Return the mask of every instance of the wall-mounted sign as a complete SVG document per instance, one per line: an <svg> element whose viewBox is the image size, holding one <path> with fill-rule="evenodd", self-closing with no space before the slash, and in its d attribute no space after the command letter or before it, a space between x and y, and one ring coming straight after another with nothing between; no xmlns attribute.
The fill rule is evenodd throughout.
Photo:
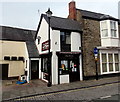
<svg viewBox="0 0 120 102"><path fill-rule="evenodd" d="M49 41L46 41L42 43L42 51L50 50L49 49Z"/></svg>

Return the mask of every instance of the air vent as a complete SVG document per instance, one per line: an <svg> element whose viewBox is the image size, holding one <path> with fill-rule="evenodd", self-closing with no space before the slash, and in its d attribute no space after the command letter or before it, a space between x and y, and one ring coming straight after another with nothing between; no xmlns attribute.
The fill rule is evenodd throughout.
<svg viewBox="0 0 120 102"><path fill-rule="evenodd" d="M17 59L17 57L11 57L11 60L16 61Z"/></svg>
<svg viewBox="0 0 120 102"><path fill-rule="evenodd" d="M19 62L20 61L24 61L24 57L18 57Z"/></svg>
<svg viewBox="0 0 120 102"><path fill-rule="evenodd" d="M4 60L10 60L10 56L4 56Z"/></svg>

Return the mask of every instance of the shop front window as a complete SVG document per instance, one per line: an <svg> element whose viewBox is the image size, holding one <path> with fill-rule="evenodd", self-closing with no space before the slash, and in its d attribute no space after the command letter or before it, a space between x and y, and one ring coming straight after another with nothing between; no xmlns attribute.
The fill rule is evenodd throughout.
<svg viewBox="0 0 120 102"><path fill-rule="evenodd" d="M47 66L48 62L48 58L43 58L43 72L48 73L48 67Z"/></svg>
<svg viewBox="0 0 120 102"><path fill-rule="evenodd" d="M102 68L103 72L107 72L107 58L106 54L102 54L102 66L103 70Z"/></svg>
<svg viewBox="0 0 120 102"><path fill-rule="evenodd" d="M108 54L109 64L109 71L113 71L113 54Z"/></svg>
<svg viewBox="0 0 120 102"><path fill-rule="evenodd" d="M69 72L68 67L68 61L66 60L61 60L61 67L59 69L59 73L60 75L67 74L68 74L68 70Z"/></svg>
<svg viewBox="0 0 120 102"><path fill-rule="evenodd" d="M114 55L115 63L115 71L119 71L119 57L118 56L120 55L116 54Z"/></svg>
<svg viewBox="0 0 120 102"><path fill-rule="evenodd" d="M43 75L43 79L48 80L48 58L43 58L43 65L42 69Z"/></svg>
<svg viewBox="0 0 120 102"><path fill-rule="evenodd" d="M119 64L120 66L119 59L119 54L117 53L104 53L100 54L103 56L101 57L102 63L102 73L111 73L120 71Z"/></svg>

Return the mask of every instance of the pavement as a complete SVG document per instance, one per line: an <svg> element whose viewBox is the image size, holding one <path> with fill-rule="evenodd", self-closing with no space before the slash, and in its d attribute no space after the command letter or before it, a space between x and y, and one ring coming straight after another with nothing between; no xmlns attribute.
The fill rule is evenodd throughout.
<svg viewBox="0 0 120 102"><path fill-rule="evenodd" d="M68 84L52 85L51 87L47 87L47 83L39 79L37 80L31 80L30 83L26 83L26 84L19 85L15 83L17 81L12 81L12 85L9 81L8 83L10 84L5 84L5 82L3 82L2 87L2 98L3 102L9 100L17 99L27 97L40 95L44 95L47 94L60 92L65 91L74 90L79 89L92 87L99 86L103 85L116 83L120 83L120 77L117 76L117 77L102 78L98 80L88 80L73 82Z"/></svg>

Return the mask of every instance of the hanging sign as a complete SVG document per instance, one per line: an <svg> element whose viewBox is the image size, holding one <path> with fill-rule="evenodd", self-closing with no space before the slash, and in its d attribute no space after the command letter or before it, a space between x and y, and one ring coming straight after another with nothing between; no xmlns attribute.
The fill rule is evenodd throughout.
<svg viewBox="0 0 120 102"><path fill-rule="evenodd" d="M49 41L46 41L42 43L42 51L50 50L49 49Z"/></svg>

